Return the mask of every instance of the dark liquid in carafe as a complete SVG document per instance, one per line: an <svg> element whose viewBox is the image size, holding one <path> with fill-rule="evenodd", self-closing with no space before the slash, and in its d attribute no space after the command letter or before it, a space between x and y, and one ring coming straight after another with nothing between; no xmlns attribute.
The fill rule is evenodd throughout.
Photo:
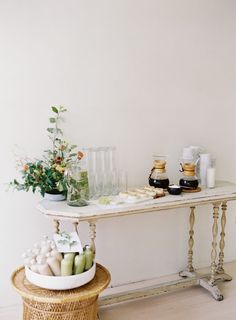
<svg viewBox="0 0 236 320"><path fill-rule="evenodd" d="M160 188L167 189L169 185L169 179L155 179L149 178L149 185L154 187L156 188Z"/></svg>
<svg viewBox="0 0 236 320"><path fill-rule="evenodd" d="M180 179L179 184L183 189L185 189L194 190L198 188L198 184L199 184L197 179L195 180Z"/></svg>

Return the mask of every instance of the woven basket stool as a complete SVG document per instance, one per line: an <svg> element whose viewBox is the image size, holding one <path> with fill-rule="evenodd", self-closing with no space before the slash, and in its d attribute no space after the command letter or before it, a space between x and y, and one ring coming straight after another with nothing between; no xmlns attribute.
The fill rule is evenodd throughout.
<svg viewBox="0 0 236 320"><path fill-rule="evenodd" d="M30 283L25 276L24 267L17 269L12 275L11 280L14 287L21 296L23 300L23 319L26 320L93 320L97 319L97 302L99 293L103 291L108 285L110 281L110 274L107 269L96 263L96 273L94 279L84 286L70 290L49 290L38 287Z"/></svg>

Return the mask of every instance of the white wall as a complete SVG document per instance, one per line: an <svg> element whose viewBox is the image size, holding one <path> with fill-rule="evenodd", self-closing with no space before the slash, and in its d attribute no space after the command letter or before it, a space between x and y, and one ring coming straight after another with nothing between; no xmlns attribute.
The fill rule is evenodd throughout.
<svg viewBox="0 0 236 320"><path fill-rule="evenodd" d="M26 154L39 156L49 143L46 132L50 105L61 104L69 107L64 128L66 136L71 142L81 145L117 145L121 167L129 171L129 185L145 184L152 164L152 154L157 152L169 154L169 174L174 180L178 178L178 160L182 147L189 144L204 146L217 157L217 178L236 181L235 105L236 97L236 68L235 54L236 2L232 0L106 0L94 1L60 0L34 1L0 0L0 107L1 163L0 180L3 184L16 176L12 152L14 144L18 144ZM97 236L98 260L111 270L114 285L177 272L184 267L186 258L187 221L188 217L186 209L157 214L146 214L136 217L120 218L99 222ZM39 214L34 207L40 197L24 193L5 193L3 186L1 190L0 275L0 303L3 307L20 301L10 284L9 275L21 262L20 254L43 235L51 232L50 221ZM204 209L200 209L196 226L196 247L195 256L197 265L209 265L211 218ZM232 222L234 205L230 204L227 232L226 260L236 259L235 243L236 235ZM80 226L86 242L87 225Z"/></svg>

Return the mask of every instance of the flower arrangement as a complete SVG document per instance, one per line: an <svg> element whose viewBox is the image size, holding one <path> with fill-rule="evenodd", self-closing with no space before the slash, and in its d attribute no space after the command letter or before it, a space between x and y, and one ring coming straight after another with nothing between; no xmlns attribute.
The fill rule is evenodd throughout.
<svg viewBox="0 0 236 320"><path fill-rule="evenodd" d="M21 174L22 182L19 182L16 178L9 185L18 190L22 190L27 191L31 190L34 192L39 191L43 197L45 193L56 194L66 194L67 188L64 173L68 163L76 158L80 160L83 156L82 152L73 152L77 145L71 145L63 139L63 132L59 126L62 119L62 114L68 110L62 106L52 106L51 109L53 113L53 116L49 118L51 126L47 130L49 138L52 143L52 148L44 151L42 159L26 160L21 159L17 161L17 166Z"/></svg>

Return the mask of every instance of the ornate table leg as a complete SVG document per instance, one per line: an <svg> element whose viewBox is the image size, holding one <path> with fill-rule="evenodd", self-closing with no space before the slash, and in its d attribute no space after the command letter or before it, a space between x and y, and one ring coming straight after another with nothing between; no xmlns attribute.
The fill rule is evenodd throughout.
<svg viewBox="0 0 236 320"><path fill-rule="evenodd" d="M191 210L189 218L189 223L190 227L189 232L189 239L188 244L189 248L188 253L188 262L187 269L180 272L179 275L182 277L193 277L196 275L194 271L193 262L193 255L194 237L193 239L194 232L193 228L195 220L195 208L194 206L189 208L191 209Z"/></svg>
<svg viewBox="0 0 236 320"><path fill-rule="evenodd" d="M95 254L96 252L95 240L96 236L96 221L90 221L89 224L89 230L90 228L89 235L90 239L91 243L90 242L91 247Z"/></svg>
<svg viewBox="0 0 236 320"><path fill-rule="evenodd" d="M209 283L212 287L215 283L216 277L216 267L217 249L217 243L218 227L219 209L219 204L217 203L215 203L213 209L213 222L212 231L213 239L212 243L211 260L211 276L209 282Z"/></svg>
<svg viewBox="0 0 236 320"><path fill-rule="evenodd" d="M59 233L60 231L60 224L59 220L55 219L54 218L53 223L54 233Z"/></svg>
<svg viewBox="0 0 236 320"><path fill-rule="evenodd" d="M227 202L223 202L222 205L221 227L220 239L219 248L220 246L219 259L219 260L216 271L220 276L220 279L226 281L231 281L232 279L232 277L227 274L225 274L224 267L224 257L225 239L225 232L226 218Z"/></svg>
<svg viewBox="0 0 236 320"><path fill-rule="evenodd" d="M76 233L78 234L78 228L79 222L73 222L73 225Z"/></svg>
<svg viewBox="0 0 236 320"><path fill-rule="evenodd" d="M210 278L208 281L203 279L200 279L199 284L210 292L215 299L219 301L223 300L223 296L220 291L218 287L216 285L217 275L216 271L217 247L218 224L218 223L220 203L214 203L213 206L213 219L212 234L213 238L212 242L211 261L211 273Z"/></svg>

